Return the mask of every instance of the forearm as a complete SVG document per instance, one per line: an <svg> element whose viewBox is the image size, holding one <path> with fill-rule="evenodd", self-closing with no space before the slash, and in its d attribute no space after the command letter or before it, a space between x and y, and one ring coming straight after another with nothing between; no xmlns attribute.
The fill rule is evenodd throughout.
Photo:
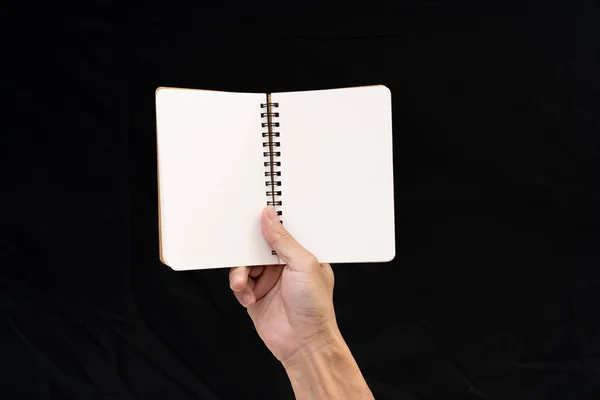
<svg viewBox="0 0 600 400"><path fill-rule="evenodd" d="M315 400L328 399L335 400L339 399L350 400L370 400L374 399L348 347L340 334L318 342L313 345L301 350L290 359L283 363L292 385L297 400Z"/></svg>

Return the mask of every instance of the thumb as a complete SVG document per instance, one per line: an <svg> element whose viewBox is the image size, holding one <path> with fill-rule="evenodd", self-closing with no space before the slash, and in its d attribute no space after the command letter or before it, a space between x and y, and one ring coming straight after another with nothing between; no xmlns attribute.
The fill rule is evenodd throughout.
<svg viewBox="0 0 600 400"><path fill-rule="evenodd" d="M262 231L265 238L271 247L283 260L289 264L295 264L290 267L306 265L310 265L312 263L297 262L302 260L311 261L316 260L314 256L294 239L289 233L280 221L275 209L273 206L267 206L263 211L261 218Z"/></svg>

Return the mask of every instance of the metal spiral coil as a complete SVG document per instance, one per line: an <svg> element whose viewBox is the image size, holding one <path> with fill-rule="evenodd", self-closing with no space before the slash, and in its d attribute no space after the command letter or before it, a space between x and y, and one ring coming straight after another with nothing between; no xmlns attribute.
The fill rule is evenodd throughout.
<svg viewBox="0 0 600 400"><path fill-rule="evenodd" d="M263 151L263 156L269 160L264 162L264 167L269 168L263 174L269 179L265 181L265 186L269 188L265 193L268 199L266 204L276 207L282 207L282 200L277 198L283 195L281 190L275 190L276 187L282 187L281 179L275 180L275 177L281 177L281 171L274 168L281 167L281 163L277 158L281 157L281 152L273 149L281 147L281 142L274 140L280 137L280 131L273 131L273 128L280 128L280 123L275 119L280 117L280 112L274 112L273 108L279 108L279 103L275 102L271 102L271 95L269 92L266 103L260 103L261 108L267 110L260 114L262 120L261 125L262 128L267 128L267 131L262 132L262 137L266 139L262 144L262 148L268 148L268 151ZM282 216L282 210L276 208L276 215ZM272 251L271 255L277 255L276 251Z"/></svg>

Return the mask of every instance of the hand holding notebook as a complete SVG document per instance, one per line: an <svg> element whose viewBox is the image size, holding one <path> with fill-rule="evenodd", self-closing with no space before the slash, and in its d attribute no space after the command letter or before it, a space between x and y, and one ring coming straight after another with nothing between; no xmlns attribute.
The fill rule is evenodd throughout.
<svg viewBox="0 0 600 400"><path fill-rule="evenodd" d="M230 286L239 302L246 308L260 337L271 352L283 364L297 399L314 398L374 399L359 368L338 327L333 302L334 272L329 264L320 264L316 258L286 231L273 207L267 206L261 216L261 227L264 238L280 257L286 261L286 265L243 267L232 268L230 272ZM333 362L335 368L330 368Z"/></svg>
<svg viewBox="0 0 600 400"><path fill-rule="evenodd" d="M182 270L237 266L280 264L283 260L273 253L260 233L260 213L265 204L274 204L287 230L323 263L390 261L395 256L391 107L390 91L382 85L355 88L267 94L222 92L168 88L158 88L156 98L161 260L174 269Z"/></svg>

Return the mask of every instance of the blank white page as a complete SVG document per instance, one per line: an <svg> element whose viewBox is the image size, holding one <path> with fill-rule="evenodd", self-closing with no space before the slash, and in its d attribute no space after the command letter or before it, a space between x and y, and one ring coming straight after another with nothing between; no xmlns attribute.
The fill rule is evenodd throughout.
<svg viewBox="0 0 600 400"><path fill-rule="evenodd" d="M281 160L282 220L290 233L322 262L340 263L351 262L383 262L392 260L395 255L392 131L390 90L383 86L374 86L316 91L278 93L272 94L272 100L279 103L280 141Z"/></svg>
<svg viewBox="0 0 600 400"><path fill-rule="evenodd" d="M260 215L266 203L260 103L265 101L266 95L169 88L158 88L156 95L161 260L175 270L183 270L278 263L278 257L271 255L271 250L261 234Z"/></svg>

